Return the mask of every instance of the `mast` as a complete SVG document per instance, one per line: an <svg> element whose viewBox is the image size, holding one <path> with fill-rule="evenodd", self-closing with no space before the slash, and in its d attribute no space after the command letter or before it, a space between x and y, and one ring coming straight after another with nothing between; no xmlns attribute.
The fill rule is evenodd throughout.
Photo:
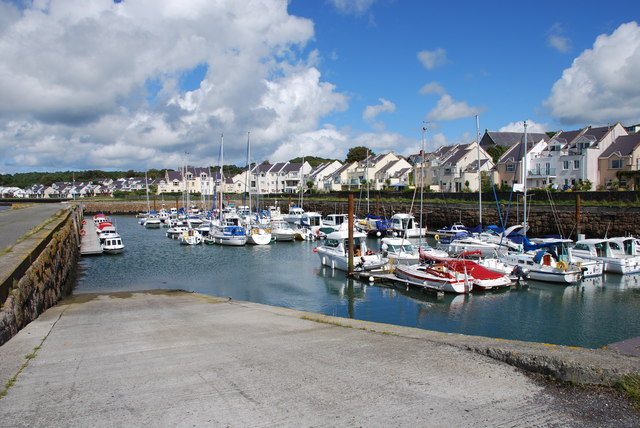
<svg viewBox="0 0 640 428"><path fill-rule="evenodd" d="M220 188L219 195L220 193L219 214L219 218L220 226L222 226L223 214L222 210L223 204L223 193L224 185L223 162L223 135L221 132L220 155Z"/></svg>
<svg viewBox="0 0 640 428"><path fill-rule="evenodd" d="M527 227L527 184L526 180L527 176L527 123L525 119L524 124L524 141L523 160L522 162L523 166L522 170L523 184L523 230L526 235Z"/></svg>
<svg viewBox="0 0 640 428"><path fill-rule="evenodd" d="M480 143L479 120L479 115L475 115L476 121L477 157L478 187L479 212L479 223L482 228L482 185L480 165Z"/></svg>
<svg viewBox="0 0 640 428"><path fill-rule="evenodd" d="M367 202L367 211L368 215L370 213L369 198L369 186L370 188L368 181L368 164L369 150L370 149L366 148L365 169L365 184L367 191L367 198L366 196Z"/></svg>
<svg viewBox="0 0 640 428"><path fill-rule="evenodd" d="M252 208L251 194L250 190L250 186L248 186L248 183L250 171L250 131L248 131L247 134L247 173L245 179L245 194L248 193L249 205L249 212L251 212Z"/></svg>
<svg viewBox="0 0 640 428"><path fill-rule="evenodd" d="M149 193L149 189L147 176L147 172L145 170L145 183L146 191L147 205L148 211L147 209L147 214L150 214L150 210Z"/></svg>
<svg viewBox="0 0 640 428"><path fill-rule="evenodd" d="M304 182L304 165L305 159L303 154L302 158L301 175L301 184L300 203L300 208L303 208L303 203L304 187L305 183Z"/></svg>
<svg viewBox="0 0 640 428"><path fill-rule="evenodd" d="M420 175L420 223L419 225L421 230L420 231L419 245L422 246L422 229L425 228L423 221L423 204L424 196L423 198L424 190L424 181L425 147L425 136L427 129L426 123L423 122L422 132L421 149L420 154L421 158Z"/></svg>

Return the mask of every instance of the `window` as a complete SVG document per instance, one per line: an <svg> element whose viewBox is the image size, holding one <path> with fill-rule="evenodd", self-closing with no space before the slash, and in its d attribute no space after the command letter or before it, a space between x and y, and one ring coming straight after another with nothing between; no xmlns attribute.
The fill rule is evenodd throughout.
<svg viewBox="0 0 640 428"><path fill-rule="evenodd" d="M563 161L563 170L568 170L569 168L569 161Z"/></svg>
<svg viewBox="0 0 640 428"><path fill-rule="evenodd" d="M610 162L610 169L621 169L622 167L622 163L621 159L611 159Z"/></svg>
<svg viewBox="0 0 640 428"><path fill-rule="evenodd" d="M515 165L513 164L506 164L506 172L514 172L515 170Z"/></svg>
<svg viewBox="0 0 640 428"><path fill-rule="evenodd" d="M573 161L573 168L576 169L580 169L580 160L577 159Z"/></svg>

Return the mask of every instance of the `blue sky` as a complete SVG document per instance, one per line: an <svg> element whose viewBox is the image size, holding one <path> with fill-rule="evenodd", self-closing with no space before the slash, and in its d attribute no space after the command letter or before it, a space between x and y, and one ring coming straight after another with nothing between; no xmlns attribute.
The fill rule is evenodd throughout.
<svg viewBox="0 0 640 428"><path fill-rule="evenodd" d="M393 0L264 0L202 2L193 0L94 0L58 0L16 1L0 0L0 149L0 173L90 169L119 170L180 167L185 161L198 166L216 165L220 136L224 132L226 163L245 164L247 132L251 131L253 160L283 161L302 155L344 159L349 148L364 145L378 152L392 151L405 155L419 151L422 125L427 122L427 149L475 140L475 115L479 114L481 131L522 131L522 120L528 120L530 131L567 130L619 121L626 125L640 123L640 32L637 13L630 1L537 2L533 4L470 1L440 2Z"/></svg>

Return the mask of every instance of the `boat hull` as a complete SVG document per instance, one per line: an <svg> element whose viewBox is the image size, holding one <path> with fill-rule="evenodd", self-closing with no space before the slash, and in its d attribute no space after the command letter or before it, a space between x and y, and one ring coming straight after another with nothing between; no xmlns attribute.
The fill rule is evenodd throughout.
<svg viewBox="0 0 640 428"><path fill-rule="evenodd" d="M395 267L394 273L398 278L403 279L414 285L450 293L461 294L471 291L473 286L471 278L465 279L464 275L439 274L431 273L433 270L420 265L402 266Z"/></svg>

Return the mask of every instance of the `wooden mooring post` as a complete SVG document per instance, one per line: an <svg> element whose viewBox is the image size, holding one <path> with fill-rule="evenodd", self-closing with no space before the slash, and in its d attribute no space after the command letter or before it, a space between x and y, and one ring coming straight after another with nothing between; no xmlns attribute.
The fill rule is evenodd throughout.
<svg viewBox="0 0 640 428"><path fill-rule="evenodd" d="M353 194L349 194L348 197L348 275L351 276L354 271L354 259L353 261L354 253L354 236L353 232L354 228L354 198Z"/></svg>

